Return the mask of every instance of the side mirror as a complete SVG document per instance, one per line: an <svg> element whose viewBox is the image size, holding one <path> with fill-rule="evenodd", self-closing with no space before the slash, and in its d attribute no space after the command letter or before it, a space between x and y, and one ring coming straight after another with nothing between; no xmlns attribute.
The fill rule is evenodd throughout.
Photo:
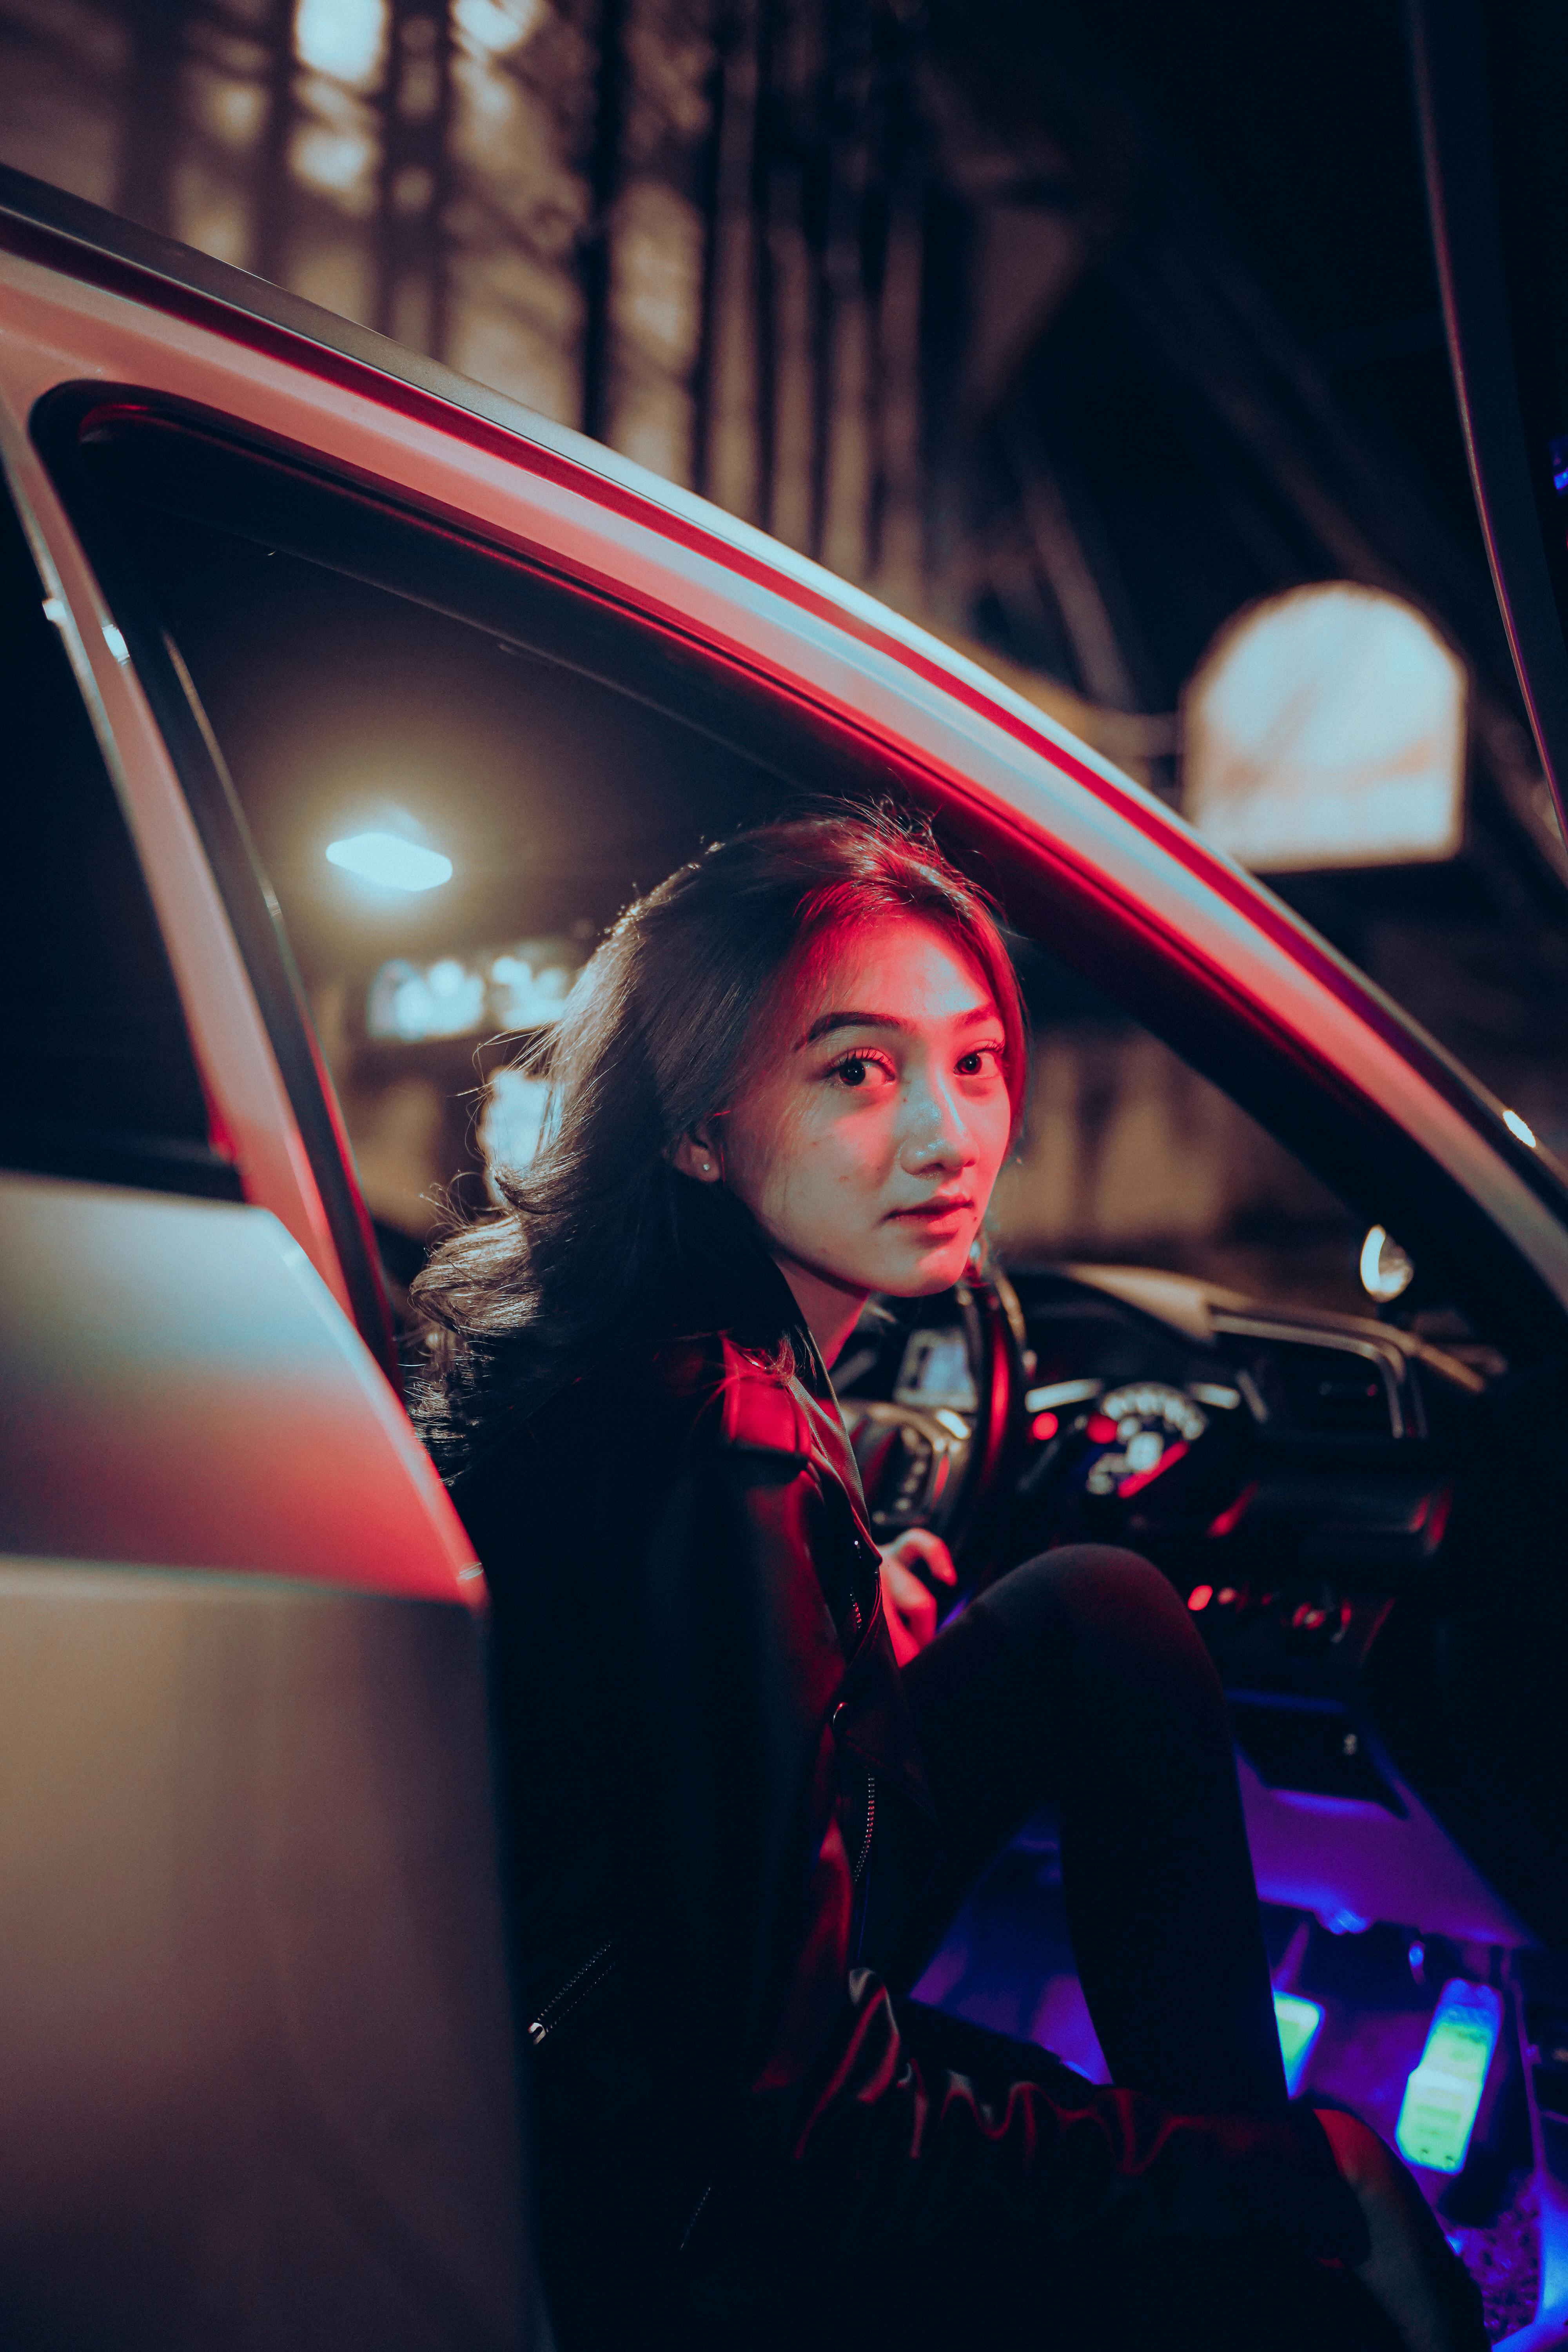
<svg viewBox="0 0 1568 2352"><path fill-rule="evenodd" d="M1373 1225L1366 1234L1360 1252L1359 1271L1362 1286L1370 1297L1381 1305L1391 1303L1407 1289L1415 1276L1415 1265L1402 1246L1380 1225Z"/></svg>

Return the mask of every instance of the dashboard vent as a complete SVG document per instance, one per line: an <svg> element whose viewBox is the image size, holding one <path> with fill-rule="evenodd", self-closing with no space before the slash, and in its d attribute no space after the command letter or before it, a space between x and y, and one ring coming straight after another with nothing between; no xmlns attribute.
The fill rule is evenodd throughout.
<svg viewBox="0 0 1568 2352"><path fill-rule="evenodd" d="M1386 1380L1379 1363L1352 1350L1320 1347L1281 1347L1277 1353L1276 1369L1289 1423L1311 1433L1386 1438L1394 1433Z"/></svg>
<svg viewBox="0 0 1568 2352"><path fill-rule="evenodd" d="M1384 1440L1403 1434L1404 1421L1387 1368L1374 1356L1352 1348L1299 1340L1270 1331L1268 1346L1250 1351L1238 1374L1269 1427L1278 1433ZM1240 1327L1254 1340L1261 1336L1255 1327Z"/></svg>

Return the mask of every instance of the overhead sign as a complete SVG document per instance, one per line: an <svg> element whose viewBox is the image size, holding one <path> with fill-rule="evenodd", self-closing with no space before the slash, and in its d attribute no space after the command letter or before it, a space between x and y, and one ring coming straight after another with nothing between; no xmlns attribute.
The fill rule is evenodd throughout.
<svg viewBox="0 0 1568 2352"><path fill-rule="evenodd" d="M1248 867L1264 873L1365 866L1445 859L1456 854L1462 838L1468 685L1464 666L1422 614L1398 598L1346 582L1296 589L1252 606L1221 632L1193 677L1182 703L1184 804L1188 818L1205 838Z"/></svg>

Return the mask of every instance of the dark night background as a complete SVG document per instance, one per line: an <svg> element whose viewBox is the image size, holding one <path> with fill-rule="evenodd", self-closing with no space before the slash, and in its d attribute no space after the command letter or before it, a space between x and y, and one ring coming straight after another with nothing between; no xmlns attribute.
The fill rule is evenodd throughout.
<svg viewBox="0 0 1568 2352"><path fill-rule="evenodd" d="M1256 601L1310 582L1358 582L1415 604L1459 654L1470 677L1468 808L1458 853L1428 863L1275 877L1276 886L1557 1148L1568 1149L1568 861L1508 658L1469 490L1427 227L1405 14L1395 0L1338 0L1288 18L1225 0L1178 11L1135 0L1045 7L1005 0L0 0L0 157L394 334L716 499L973 651L1167 800L1184 800L1182 693L1216 633ZM1089 1042L1098 1141L1170 1074L1103 1030ZM1034 1222L1037 1240L1173 1254L1172 1234L1110 1227L1089 1199ZM1233 1157L1224 1119L1189 1108L1170 1124L1186 1160ZM324 999L317 1013L354 1095L340 1012Z"/></svg>

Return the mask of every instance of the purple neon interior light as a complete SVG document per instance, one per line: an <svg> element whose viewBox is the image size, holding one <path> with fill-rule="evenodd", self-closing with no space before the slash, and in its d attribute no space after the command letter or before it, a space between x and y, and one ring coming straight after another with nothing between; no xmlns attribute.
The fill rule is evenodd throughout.
<svg viewBox="0 0 1568 2352"><path fill-rule="evenodd" d="M1263 1910L1287 2080L1293 2095L1347 2105L1393 2144L1411 2077L1419 2071L1436 2018L1440 1988L1480 1976L1480 1951L1387 1925L1336 1934L1305 1908L1271 1902ZM1110 2079L1076 1969L1063 1909L1056 1822L1044 1814L1024 1832L971 1897L915 1991L915 1998L1000 2032L1042 2044L1092 2082ZM1479 2102L1468 2147L1456 2172L1424 2169L1416 2176L1482 2293L1489 2337L1498 2342L1534 2319L1541 2287L1543 2218L1527 2133L1517 2146L1506 2121L1524 2102L1510 2096ZM1500 2029L1493 2054L1493 2068L1519 2063Z"/></svg>

